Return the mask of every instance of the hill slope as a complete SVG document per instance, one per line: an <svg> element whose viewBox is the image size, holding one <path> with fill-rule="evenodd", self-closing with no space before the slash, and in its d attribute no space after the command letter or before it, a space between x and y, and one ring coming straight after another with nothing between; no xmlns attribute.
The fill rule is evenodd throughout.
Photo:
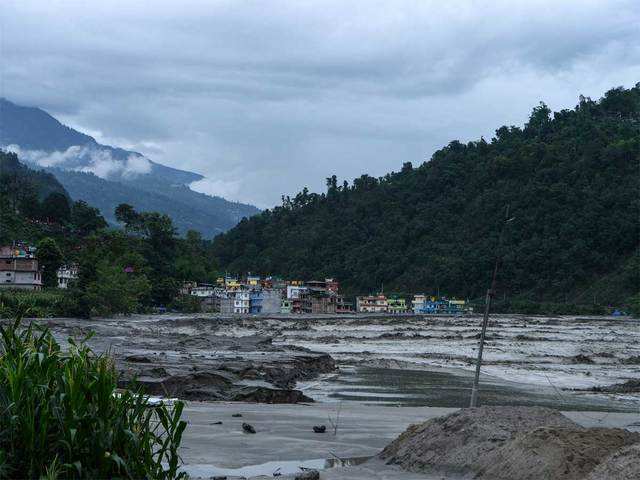
<svg viewBox="0 0 640 480"><path fill-rule="evenodd" d="M638 290L638 275L626 267L638 249L640 208L638 193L640 185L640 84L631 89L612 89L598 103L582 97L578 107L553 114L542 104L534 110L525 128L500 127L491 142L478 141L465 144L455 141L435 153L430 161L415 168L406 163L400 172L376 179L365 175L355 180L352 186L338 185L335 177L327 179L328 189L325 194L302 192L279 207L243 221L238 226L214 240L214 253L222 266L230 271L270 272L294 277L315 278L325 275L338 277L351 292L377 291L380 287L408 292L442 292L474 298L481 297L488 286L498 234L508 204L515 219L505 230L500 294L535 300L565 300L566 296L581 296L597 280L620 271L631 272L619 288L598 301L618 301Z"/></svg>
<svg viewBox="0 0 640 480"><path fill-rule="evenodd" d="M113 207L120 203L129 203L139 209L146 209L165 213L172 217L177 228L182 232L195 226L206 236L212 236L233 227L242 218L259 212L254 206L229 201L192 191L188 188L188 184L204 178L198 174L169 167L153 162L139 153L100 144L93 138L66 126L41 109L16 105L5 99L0 99L0 147L16 152L21 160L37 167L49 169L62 183L74 199L81 199L100 207L103 215L109 219L113 219ZM82 175L78 172L89 173L94 175Z"/></svg>

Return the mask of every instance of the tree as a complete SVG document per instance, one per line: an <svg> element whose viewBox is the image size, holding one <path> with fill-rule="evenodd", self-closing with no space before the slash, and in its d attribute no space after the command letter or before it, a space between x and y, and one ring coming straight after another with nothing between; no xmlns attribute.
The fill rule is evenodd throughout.
<svg viewBox="0 0 640 480"><path fill-rule="evenodd" d="M42 276L43 286L47 288L55 288L57 285L57 271L62 266L63 260L63 254L55 240L49 237L45 237L37 244L37 257L39 264L43 271Z"/></svg>
<svg viewBox="0 0 640 480"><path fill-rule="evenodd" d="M40 214L43 219L56 223L63 224L69 222L71 215L71 211L68 199L66 195L58 192L55 192L48 195L42 203L40 210Z"/></svg>
<svg viewBox="0 0 640 480"><path fill-rule="evenodd" d="M139 221L139 216L134 207L126 203L122 203L117 206L115 210L115 216L117 221L124 224L126 229L131 229L135 230L137 228Z"/></svg>
<svg viewBox="0 0 640 480"><path fill-rule="evenodd" d="M90 206L84 201L81 200L74 202L71 211L71 222L78 233L84 236L94 233L99 230L107 227L107 223L100 213L98 209Z"/></svg>

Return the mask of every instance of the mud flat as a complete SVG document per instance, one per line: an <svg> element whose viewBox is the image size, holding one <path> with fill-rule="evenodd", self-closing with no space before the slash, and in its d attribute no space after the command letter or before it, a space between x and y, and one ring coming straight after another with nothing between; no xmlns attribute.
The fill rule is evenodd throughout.
<svg viewBox="0 0 640 480"><path fill-rule="evenodd" d="M225 319L204 319L192 317L132 316L133 317L85 320L79 319L49 319L40 322L47 325L64 348L68 346L68 337L81 339L89 336L87 343L97 352L110 352L120 373L120 385L126 388L134 378L150 395L195 400L223 400L280 403L314 402L314 400L295 388L298 381L314 379L320 374L334 371L337 366L329 354L311 352L307 348L272 344L272 338L265 332L235 337L219 334L222 330L231 328Z"/></svg>
<svg viewBox="0 0 640 480"><path fill-rule="evenodd" d="M455 409L423 407L394 407L366 405L345 401L340 408L337 435L333 432L329 419L337 419L338 404L318 403L310 405L274 405L218 402L188 402L185 412L189 422L181 454L185 462L185 470L197 478L208 478L218 475L233 478L272 477L275 471L285 474L301 473L300 466L319 469L321 479L363 480L368 479L386 480L451 479L465 477L465 470L432 472L424 468L411 471L398 461L394 462L385 454L377 456L411 425L419 425L437 418L443 427L442 417L459 411ZM463 427L469 427L468 433L446 435L433 431L432 439L440 439L449 451L457 439L476 440L468 449L478 451L485 446L479 439L484 438L486 445L502 446L517 432L530 430L542 425L568 428L579 433L592 427L600 429L623 429L629 436L626 441L634 440L633 433L640 431L640 415L635 413L589 412L565 412L561 414L545 409L539 409L536 415L512 409L508 418L473 428L473 418L485 417L496 420L497 413L466 416ZM420 455L420 447L408 441L403 442L414 455ZM255 426L256 434L243 433L242 422ZM327 431L321 434L315 433L312 426L327 425ZM629 461L623 451L617 463L622 464ZM348 466L339 466L338 458L343 460Z"/></svg>

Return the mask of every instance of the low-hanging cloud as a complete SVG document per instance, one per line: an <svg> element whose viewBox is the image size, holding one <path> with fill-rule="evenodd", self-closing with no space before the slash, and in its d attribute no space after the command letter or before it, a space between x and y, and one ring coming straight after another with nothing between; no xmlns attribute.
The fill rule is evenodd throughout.
<svg viewBox="0 0 640 480"><path fill-rule="evenodd" d="M110 149L89 145L80 145L72 146L63 151L56 151L48 152L40 150L33 150L23 149L16 145L7 145L4 149L17 154L20 159L41 167L55 167L63 169L91 173L103 179L123 178L128 179L134 178L138 175L149 173L152 168L152 163L142 155L130 154L124 159L115 158Z"/></svg>

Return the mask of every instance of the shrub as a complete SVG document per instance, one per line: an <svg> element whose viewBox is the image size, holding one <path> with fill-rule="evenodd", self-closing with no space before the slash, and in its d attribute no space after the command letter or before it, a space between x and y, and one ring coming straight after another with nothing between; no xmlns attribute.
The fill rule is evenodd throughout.
<svg viewBox="0 0 640 480"><path fill-rule="evenodd" d="M178 472L179 462L178 449L186 423L180 419L184 404L178 402L171 408L164 405L151 405L143 393L130 391L116 392L117 374L112 359L106 355L95 355L84 343L71 340L69 352L63 352L48 329L31 324L23 329L18 321L0 329L0 478L103 478L139 478L170 479L187 477L183 472Z"/></svg>

